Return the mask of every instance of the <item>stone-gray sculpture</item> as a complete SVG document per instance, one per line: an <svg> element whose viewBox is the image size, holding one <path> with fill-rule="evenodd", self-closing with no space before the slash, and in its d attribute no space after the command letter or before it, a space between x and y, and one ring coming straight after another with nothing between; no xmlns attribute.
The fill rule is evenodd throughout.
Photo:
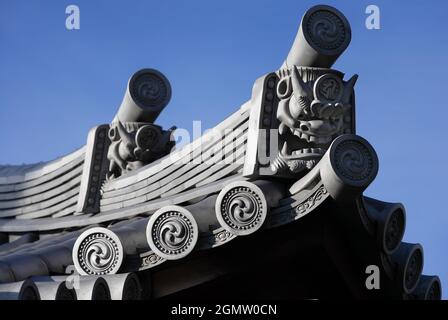
<svg viewBox="0 0 448 320"><path fill-rule="evenodd" d="M134 74L129 81L128 86L123 101L115 118L109 130L109 138L111 142L107 157L110 162L107 178L116 178L130 171L140 168L169 153L174 145L171 133L175 130L175 126L166 131L153 123L166 105L168 104L171 97L171 86L165 76L158 71L153 69L143 69Z"/></svg>
<svg viewBox="0 0 448 320"><path fill-rule="evenodd" d="M109 131L109 138L111 142L107 157L110 162L109 171L107 177L109 179L118 177L129 172L140 168L156 160L169 153L174 145L171 135L175 128L165 131L159 126L152 124L137 122L127 122L123 125L120 121L116 121L111 127Z"/></svg>
<svg viewBox="0 0 448 320"><path fill-rule="evenodd" d="M112 123L99 125L89 132L86 146L71 154L51 162L32 166L0 166L0 267L0 299L128 299L178 297L187 291L188 298L203 297L212 290L214 297L250 294L255 297L280 297L283 293L294 291L294 296L304 298L324 298L337 294L348 298L441 299L441 287L439 277L421 275L423 267L423 247L402 242L406 221L405 207L398 203L388 203L366 197L362 194L377 176L379 162L375 150L365 139L356 135L354 87L358 76L346 77L330 67L349 45L351 38L350 25L341 12L329 6L315 6L306 12L291 50L279 70L267 74L256 80L250 100L201 139L176 150L171 137L174 127L166 131L154 123L171 98L171 88L167 79L158 71L149 68L139 71L130 80L122 103ZM368 265L377 265L381 271L381 290L368 290L365 286L365 270ZM219 283L219 278L243 275L244 286L238 286L241 281ZM270 290L257 290L260 281ZM223 138L221 132L231 132Z"/></svg>
<svg viewBox="0 0 448 320"><path fill-rule="evenodd" d="M277 95L281 99L277 110L277 118L280 122L279 133L283 142L283 147L272 167L274 173L285 169L294 174L299 173L304 170L313 168L327 150L332 140L343 133L351 133L351 107L351 102L353 90L357 77L356 75L346 82L342 81L342 74L326 69L310 68L293 66L291 70L286 69L279 72L283 75L277 87Z"/></svg>

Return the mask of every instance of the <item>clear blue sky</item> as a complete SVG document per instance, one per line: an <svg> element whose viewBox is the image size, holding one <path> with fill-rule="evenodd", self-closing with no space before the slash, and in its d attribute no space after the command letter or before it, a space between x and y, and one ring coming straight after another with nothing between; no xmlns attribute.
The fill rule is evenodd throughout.
<svg viewBox="0 0 448 320"><path fill-rule="evenodd" d="M321 2L293 0L157 1L110 1L100 0L46 1L0 0L0 164L30 163L50 159L70 152L84 144L88 130L98 124L110 122L120 104L128 77L142 66L160 69L169 78L173 88L173 99L157 122L166 127L173 125L191 130L193 120L202 120L204 128L212 127L250 98L251 88L256 78L279 67L289 51L301 17L307 8ZM444 297L448 298L448 215L446 204L448 113L446 98L448 69L447 65L448 39L447 33L448 1L343 0L322 2L339 8L351 22L353 35L351 45L334 67L350 75L357 72L360 76L356 87L358 134L368 139L377 150L380 160L379 176L365 194L382 200L403 202L407 209L406 242L421 242L425 251L425 274L439 274L444 284ZM79 5L81 12L81 30L68 32L65 27L65 7L70 4ZM364 23L366 6L374 3L381 8L381 30L366 30Z"/></svg>

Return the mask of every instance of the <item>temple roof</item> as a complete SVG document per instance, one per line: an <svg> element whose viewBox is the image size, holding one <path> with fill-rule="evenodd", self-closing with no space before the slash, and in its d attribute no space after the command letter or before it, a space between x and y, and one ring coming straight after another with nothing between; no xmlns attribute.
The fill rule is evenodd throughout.
<svg viewBox="0 0 448 320"><path fill-rule="evenodd" d="M265 298L327 298L338 294L342 297L362 299L441 299L441 287L439 277L422 275L424 258L422 245L402 242L406 224L406 211L403 204L383 202L363 195L378 173L379 160L375 150L369 142L356 134L354 89L358 76L345 77L342 72L330 68L348 46L351 38L350 25L341 12L329 6L315 6L305 14L291 50L280 69L266 74L255 81L251 98L226 119L200 138L180 148L174 147L173 136L175 126L167 130L154 123L171 98L171 86L163 74L153 69L142 69L131 77L120 108L111 123L96 126L88 133L85 146L68 155L46 163L18 166L0 166L0 299L79 299L83 300L198 297L211 290L230 295L233 287L228 285L228 278L241 287L240 294L250 293ZM319 31L323 20L334 27L334 37L329 38ZM265 284L269 290L261 291L259 286Z"/></svg>

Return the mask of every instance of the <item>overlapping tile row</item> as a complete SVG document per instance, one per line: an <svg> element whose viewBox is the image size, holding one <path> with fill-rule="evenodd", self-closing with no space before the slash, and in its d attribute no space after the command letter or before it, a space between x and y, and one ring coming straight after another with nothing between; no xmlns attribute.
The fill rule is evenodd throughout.
<svg viewBox="0 0 448 320"><path fill-rule="evenodd" d="M0 178L0 218L31 219L56 216L55 217L71 215L76 211L76 207L83 168L84 156L84 147L74 153L46 164L39 164L34 166L16 167L3 166L0 170L3 174Z"/></svg>
<svg viewBox="0 0 448 320"><path fill-rule="evenodd" d="M423 265L423 251L421 246L401 242L405 225L405 210L402 204L390 204L362 196L363 192L376 176L378 164L375 152L365 140L353 135L344 135L335 140L327 153L314 169L287 190L284 184L267 180L248 181L243 179L236 179L218 191L211 193L204 199L183 206L173 205L163 206L148 218L137 217L101 227L96 226L57 235L26 244L0 254L2 282L15 283L38 277L52 277L56 274L66 274L65 266L74 265L77 272L86 282L89 293L83 293L82 297L109 297L103 284L98 294L94 293L95 282L99 278L116 274L160 270L167 261L178 262L233 240L291 223L325 206L343 225L341 232L352 247L352 253L366 263L378 265L385 276L382 285L389 289L385 291L386 297L411 299L418 298L440 298L440 282L437 277L421 276ZM365 164L360 168L352 163L341 165L341 155L347 154L345 149L366 151L358 161ZM140 287L134 284L134 293L128 295L136 298L141 293ZM163 286L156 292L164 292ZM369 296L368 290L363 293Z"/></svg>
<svg viewBox="0 0 448 320"><path fill-rule="evenodd" d="M285 257L278 259L279 243L301 238L293 231L312 227L312 233L299 240L287 255L294 256L296 249L319 248L316 256L325 255L329 265L312 266L323 270L334 267L342 290L359 299L441 299L440 278L422 274L424 257L422 245L402 242L406 221L405 206L399 203L389 203L364 196L365 190L377 177L379 162L376 152L369 142L356 134L354 88L358 75L348 78L330 67L347 47L351 38L350 25L341 12L328 6L315 6L304 15L293 47L280 69L255 80L251 99L211 131L184 147L172 150L174 126L166 131L153 123L170 100L171 86L164 75L153 69L143 69L134 74L129 81L122 104L111 123L94 127L89 134L86 146L73 154L47 164L17 167L0 167L0 231L3 243L0 247L0 299L78 299L83 300L161 298L243 270L243 257L248 256L266 265L270 259L281 265ZM376 267L380 271L381 281L375 291L367 286L366 271Z"/></svg>

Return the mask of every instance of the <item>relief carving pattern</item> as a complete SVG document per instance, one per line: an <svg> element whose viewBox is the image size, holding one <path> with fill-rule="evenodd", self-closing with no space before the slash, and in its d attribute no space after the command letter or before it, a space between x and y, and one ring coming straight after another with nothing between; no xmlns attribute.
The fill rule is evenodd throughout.
<svg viewBox="0 0 448 320"><path fill-rule="evenodd" d="M313 168L327 150L333 139L340 135L351 131L352 94L358 75L354 75L348 82L343 81L343 74L337 71L329 69L301 67L294 66L290 69L283 69L278 72L280 79L277 88L277 94L280 100L277 112L277 117L280 122L279 129L280 139L283 143L283 147L270 167L274 173L284 173L297 174Z"/></svg>

